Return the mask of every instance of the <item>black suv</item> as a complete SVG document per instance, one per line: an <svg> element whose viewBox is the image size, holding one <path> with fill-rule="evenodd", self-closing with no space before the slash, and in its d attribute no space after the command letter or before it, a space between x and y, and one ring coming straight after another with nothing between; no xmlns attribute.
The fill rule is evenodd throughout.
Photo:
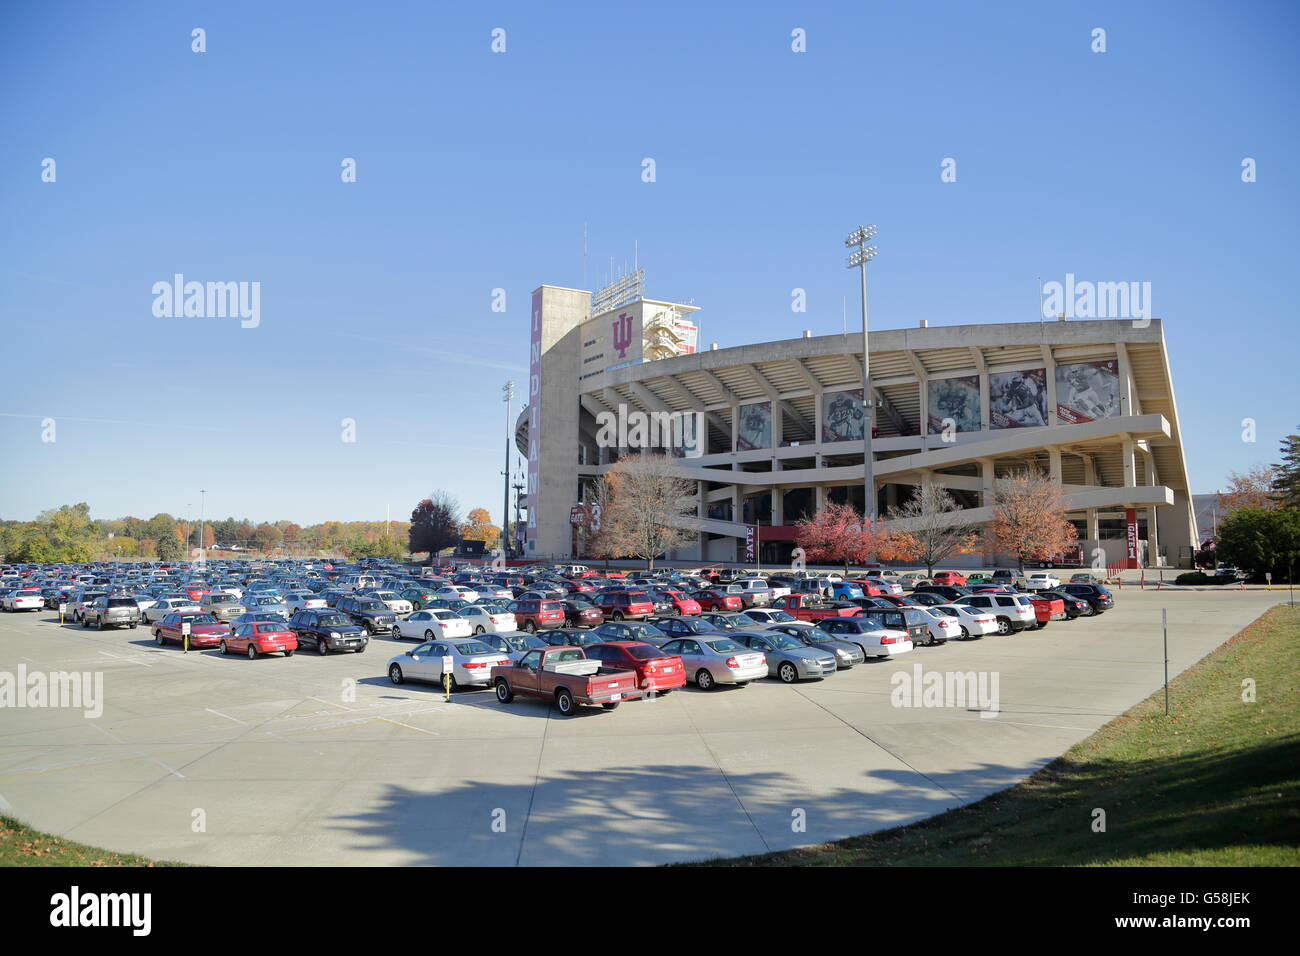
<svg viewBox="0 0 1300 956"><path fill-rule="evenodd" d="M1114 607L1114 599L1112 594L1104 585L1096 584L1064 584L1058 590L1089 604L1092 614L1099 614Z"/></svg>
<svg viewBox="0 0 1300 956"><path fill-rule="evenodd" d="M350 595L339 598L333 609L347 616L356 624L363 626L370 635L390 631L397 616L384 602L372 597Z"/></svg>
<svg viewBox="0 0 1300 956"><path fill-rule="evenodd" d="M301 610L294 614L289 623L289 627L298 639L300 647L305 648L309 645L322 655L332 651L355 650L358 654L365 651L369 638L366 629L356 624L346 615L332 609Z"/></svg>

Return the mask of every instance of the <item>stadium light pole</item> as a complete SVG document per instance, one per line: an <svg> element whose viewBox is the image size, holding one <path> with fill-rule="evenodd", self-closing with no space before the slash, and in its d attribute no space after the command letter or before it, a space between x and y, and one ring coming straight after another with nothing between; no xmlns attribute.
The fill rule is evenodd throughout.
<svg viewBox="0 0 1300 956"><path fill-rule="evenodd" d="M509 499L511 479L510 468L511 420L513 392L515 383L511 379L503 387L503 400L506 405L506 424L504 469L502 473L504 482L503 493L503 522L501 534L502 552L504 557L509 557L510 551L509 526L510 522Z"/></svg>
<svg viewBox="0 0 1300 956"><path fill-rule="evenodd" d="M205 539L205 491L201 489L201 523L199 540L200 550L200 568L206 570Z"/></svg>
<svg viewBox="0 0 1300 956"><path fill-rule="evenodd" d="M858 267L860 274L862 325L864 437L863 441L864 461L864 522L874 522L877 515L877 506L874 485L872 441L873 403L870 392L870 370L868 340L867 264L877 253L877 246L867 244L876 234L877 226L861 226L844 240L847 248L857 247L847 259L847 268Z"/></svg>

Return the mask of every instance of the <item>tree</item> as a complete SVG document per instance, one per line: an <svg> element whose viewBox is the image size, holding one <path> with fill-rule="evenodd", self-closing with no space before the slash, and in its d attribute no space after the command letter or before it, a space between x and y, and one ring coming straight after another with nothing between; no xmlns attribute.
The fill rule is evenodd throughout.
<svg viewBox="0 0 1300 956"><path fill-rule="evenodd" d="M891 532L893 550L905 560L918 560L926 566L927 576L932 576L935 566L946 560L950 555L971 553L977 547L978 537L968 525L958 524L953 518L960 508L949 492L936 484L917 486L911 498L901 507L890 512L891 520L904 522L904 528Z"/></svg>
<svg viewBox="0 0 1300 956"><path fill-rule="evenodd" d="M605 515L613 513L614 485L603 476L592 485L591 490L586 497L591 517L585 528L586 542L584 554L605 561L607 566L609 561L630 553L630 545L625 541L619 540L619 534L623 530L621 526L605 520Z"/></svg>
<svg viewBox="0 0 1300 956"><path fill-rule="evenodd" d="M660 454L629 455L619 460L605 475L611 491L609 505L602 508L601 525L610 524L610 540L625 548L627 553L643 559L651 569L656 558L686 544L695 534L686 520L695 513L695 482L682 478L671 458Z"/></svg>
<svg viewBox="0 0 1300 956"><path fill-rule="evenodd" d="M1293 434L1285 437L1281 443L1282 462L1274 466L1274 480L1272 488L1284 508L1300 508L1300 435Z"/></svg>
<svg viewBox="0 0 1300 956"><path fill-rule="evenodd" d="M1228 472L1229 491L1219 493L1218 498L1220 511L1226 514L1239 507L1269 508L1280 507L1280 500L1274 489L1277 475L1277 466L1258 465L1244 473Z"/></svg>
<svg viewBox="0 0 1300 956"><path fill-rule="evenodd" d="M796 525L796 542L804 551L807 559L815 563L841 563L846 574L850 564L865 564L877 551L885 539L887 533L882 525L868 521L864 524L862 515L849 504L830 504L811 518L799 521Z"/></svg>
<svg viewBox="0 0 1300 956"><path fill-rule="evenodd" d="M455 499L445 492L438 491L417 504L411 515L411 524L408 533L408 550L413 553L428 552L430 565L437 553L455 546L460 541L460 526L459 507Z"/></svg>
<svg viewBox="0 0 1300 956"><path fill-rule="evenodd" d="M500 528L492 524L490 513L484 508L475 508L469 512L467 522L461 527L461 535L463 539L468 540L483 541L488 547L499 545L501 534Z"/></svg>
<svg viewBox="0 0 1300 956"><path fill-rule="evenodd" d="M1012 555L1016 558L1018 570L1023 572L1025 561L1062 553L1075 542L1077 535L1074 527L1067 519L1060 486L1041 472L1026 470L995 482L993 516L989 529L992 545L996 551Z"/></svg>
<svg viewBox="0 0 1300 956"><path fill-rule="evenodd" d="M1279 581L1286 580L1300 558L1300 508L1240 508L1228 515L1221 525L1216 551L1217 560L1235 565L1262 579L1266 573L1271 573Z"/></svg>
<svg viewBox="0 0 1300 956"><path fill-rule="evenodd" d="M167 533L156 539L156 554L161 561L174 562L182 560L183 552L180 543L172 533Z"/></svg>
<svg viewBox="0 0 1300 956"><path fill-rule="evenodd" d="M255 528L252 538L254 546L259 550L269 552L280 546L283 539L282 533L275 525L268 523L262 523Z"/></svg>
<svg viewBox="0 0 1300 956"><path fill-rule="evenodd" d="M373 540L367 540L362 537L358 536L348 539L341 548L350 559L357 559L367 557L380 557L398 559L402 558L404 553L398 538L379 536Z"/></svg>

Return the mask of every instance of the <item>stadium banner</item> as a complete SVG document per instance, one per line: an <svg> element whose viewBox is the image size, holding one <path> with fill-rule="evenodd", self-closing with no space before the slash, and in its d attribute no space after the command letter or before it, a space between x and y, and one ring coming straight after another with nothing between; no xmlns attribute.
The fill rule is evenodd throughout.
<svg viewBox="0 0 1300 956"><path fill-rule="evenodd" d="M865 419L862 388L823 393L822 442L853 441L863 441L865 433Z"/></svg>
<svg viewBox="0 0 1300 956"><path fill-rule="evenodd" d="M956 432L972 432L981 430L980 384L978 375L943 379L931 379L928 383L928 434L944 434L945 419L952 419Z"/></svg>
<svg viewBox="0 0 1300 956"><path fill-rule="evenodd" d="M1060 365L1056 366L1057 416L1062 423L1077 424L1120 415L1120 396L1118 362L1113 359L1109 360Z"/></svg>
<svg viewBox="0 0 1300 956"><path fill-rule="evenodd" d="M1046 368L1033 368L1024 370L990 374L990 428L995 429L1041 426L1047 426Z"/></svg>
<svg viewBox="0 0 1300 956"><path fill-rule="evenodd" d="M769 400L740 406L738 411L739 419L737 430L737 451L743 451L768 448L772 447L772 405Z"/></svg>

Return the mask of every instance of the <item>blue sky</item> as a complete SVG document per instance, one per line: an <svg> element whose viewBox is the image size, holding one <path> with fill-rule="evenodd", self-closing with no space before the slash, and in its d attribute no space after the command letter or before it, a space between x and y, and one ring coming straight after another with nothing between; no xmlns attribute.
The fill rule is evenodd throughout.
<svg viewBox="0 0 1300 956"><path fill-rule="evenodd" d="M44 508L85 499L99 518L183 511L206 488L208 515L314 521L398 518L436 487L500 516L504 380L526 376L528 293L542 283L584 287L583 226L589 231L588 289L639 249L650 296L696 300L703 341L726 345L842 329L842 299L857 292L840 240L860 222L878 223L880 254L872 265L872 327L1037 320L1037 278L1150 281L1155 315L1165 319L1193 492L1214 491L1228 472L1275 460L1278 437L1295 430L1297 157L1297 8L1293 3L964 3L527 4L169 2L4 4L0 21L0 313L5 337L0 421L0 518L29 518ZM152 285L179 272L189 279L262 282L261 323L154 317ZM807 289L808 313L790 312L792 288ZM357 159L358 182L340 182L342 158ZM1258 182L1241 182L1242 157L1258 161ZM190 51L192 28L207 30L207 53ZM490 52L490 31L505 28L507 53ZM1241 420L1256 419L1258 443L1241 442ZM957 159L957 183L939 179L944 157ZM1106 29L1107 53L1090 52L1093 28ZM489 310L495 287L507 289L507 313ZM40 182L44 157L57 160L57 182ZM807 53L790 51L792 29L807 31ZM641 182L642 158L656 160L657 182ZM57 441L41 442L42 418L56 419ZM356 442L340 441L342 419L356 420Z"/></svg>

